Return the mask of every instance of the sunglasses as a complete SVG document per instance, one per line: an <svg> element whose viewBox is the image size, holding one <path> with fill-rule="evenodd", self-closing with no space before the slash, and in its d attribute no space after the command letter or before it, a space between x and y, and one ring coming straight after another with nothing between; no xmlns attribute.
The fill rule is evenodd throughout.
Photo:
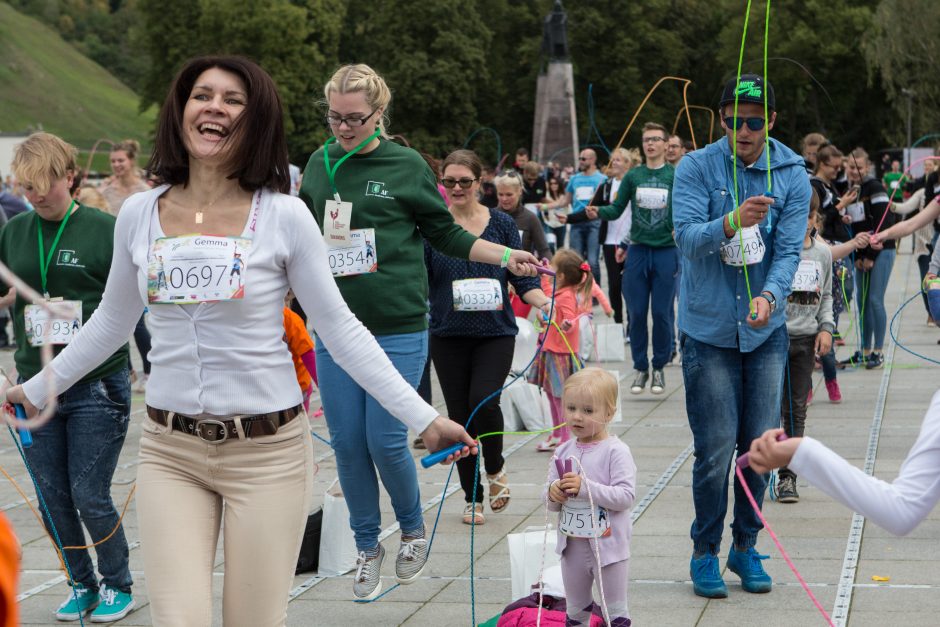
<svg viewBox="0 0 940 627"><path fill-rule="evenodd" d="M441 178L441 184L448 189L453 189L454 187L459 185L460 188L465 190L471 188L474 182L478 181L480 179L466 177L458 179L450 177Z"/></svg>
<svg viewBox="0 0 940 627"><path fill-rule="evenodd" d="M749 117L749 118L729 116L722 119L726 126L735 130L740 130L745 123L750 131L758 131L764 128L765 123L765 119L760 117Z"/></svg>

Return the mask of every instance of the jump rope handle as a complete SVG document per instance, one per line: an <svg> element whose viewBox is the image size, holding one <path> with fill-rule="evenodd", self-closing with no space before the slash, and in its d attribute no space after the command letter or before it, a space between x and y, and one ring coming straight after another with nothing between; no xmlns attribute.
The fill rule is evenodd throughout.
<svg viewBox="0 0 940 627"><path fill-rule="evenodd" d="M556 272L552 268L548 267L548 263L549 263L547 259L543 259L542 264L544 265L536 266L537 273L544 274L550 276L555 276Z"/></svg>
<svg viewBox="0 0 940 627"><path fill-rule="evenodd" d="M29 430L27 429L18 429L21 445L24 449L32 446L33 439ZM28 418L24 408L21 404L13 404L16 418L24 421Z"/></svg>
<svg viewBox="0 0 940 627"><path fill-rule="evenodd" d="M746 452L740 456L737 460L737 465L743 469L747 468L750 464L749 459L749 453ZM781 433L777 436L776 441L781 442L787 440L788 436L784 433Z"/></svg>
<svg viewBox="0 0 940 627"><path fill-rule="evenodd" d="M461 442L445 448L436 452L427 455L420 460L422 466L427 469L445 460L449 456L460 452L467 445Z"/></svg>

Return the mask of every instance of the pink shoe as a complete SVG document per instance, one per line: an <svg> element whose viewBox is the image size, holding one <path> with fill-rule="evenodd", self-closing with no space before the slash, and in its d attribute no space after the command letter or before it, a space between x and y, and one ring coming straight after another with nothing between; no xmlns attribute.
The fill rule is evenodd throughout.
<svg viewBox="0 0 940 627"><path fill-rule="evenodd" d="M313 413L312 417L315 418L319 418L323 416L324 414L323 408L322 407Z"/></svg>
<svg viewBox="0 0 940 627"><path fill-rule="evenodd" d="M842 397L840 389L837 381L838 380L834 379L830 381L826 381L826 386L828 393L829 399L831 403L837 404L842 402Z"/></svg>
<svg viewBox="0 0 940 627"><path fill-rule="evenodd" d="M549 439L541 442L537 445L536 450L540 452L549 452L553 451L560 444L560 440L558 438L550 437Z"/></svg>

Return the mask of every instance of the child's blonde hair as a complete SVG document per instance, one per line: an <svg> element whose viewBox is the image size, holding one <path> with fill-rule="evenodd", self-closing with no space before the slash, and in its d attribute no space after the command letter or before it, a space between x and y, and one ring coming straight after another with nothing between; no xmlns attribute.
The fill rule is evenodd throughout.
<svg viewBox="0 0 940 627"><path fill-rule="evenodd" d="M582 257L576 252L569 248L559 248L552 258L552 263L555 267L559 280L558 287L576 286L581 302L590 302L593 280L592 272Z"/></svg>
<svg viewBox="0 0 940 627"><path fill-rule="evenodd" d="M566 379L563 389L563 397L573 392L580 392L595 400L607 410L608 415L613 415L617 409L617 401L619 386L617 379L606 370L596 367L586 367L574 373Z"/></svg>

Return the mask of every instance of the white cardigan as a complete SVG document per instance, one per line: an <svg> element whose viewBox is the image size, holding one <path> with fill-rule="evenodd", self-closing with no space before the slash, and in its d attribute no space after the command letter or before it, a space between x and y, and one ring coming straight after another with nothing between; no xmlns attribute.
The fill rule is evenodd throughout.
<svg viewBox="0 0 940 627"><path fill-rule="evenodd" d="M372 336L346 305L329 270L324 240L311 213L300 199L263 189L254 233L246 223L244 236L254 239L246 259L244 299L187 305L150 305L149 326L154 340L149 354L152 370L145 396L149 406L189 415L210 414L221 416L273 412L298 405L302 400L290 354L283 337L283 298L291 287L319 337L339 365L392 414L420 433L439 414L402 378ZM47 367L23 386L27 397L38 408L47 404L47 378L52 374L59 394L112 354L131 334L147 302L147 270L150 245L162 234L156 201L168 185L130 196L120 211L116 225L112 265L101 304L72 343Z"/></svg>

